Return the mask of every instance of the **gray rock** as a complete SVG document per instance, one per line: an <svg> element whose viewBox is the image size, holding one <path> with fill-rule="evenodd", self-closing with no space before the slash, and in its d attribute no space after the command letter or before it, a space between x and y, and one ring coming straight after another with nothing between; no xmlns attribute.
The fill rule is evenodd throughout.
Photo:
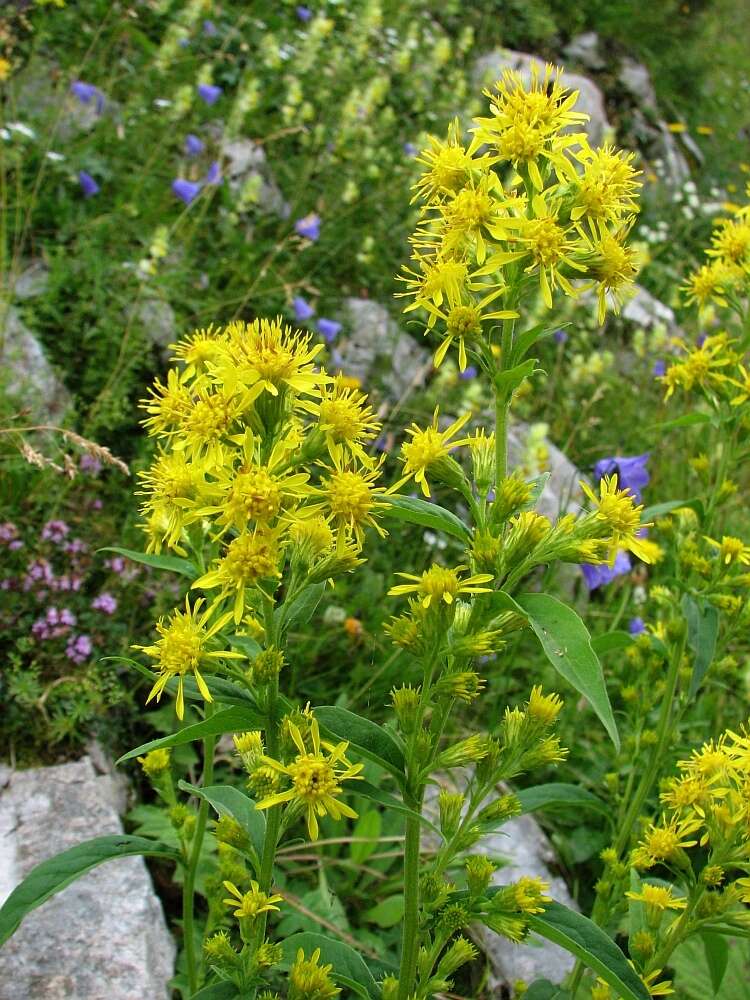
<svg viewBox="0 0 750 1000"><path fill-rule="evenodd" d="M626 56L622 61L618 77L619 81L640 106L654 111L658 110L657 99L649 71L646 66Z"/></svg>
<svg viewBox="0 0 750 1000"><path fill-rule="evenodd" d="M227 176L231 190L236 193L241 194L247 183L257 177L260 185L255 203L262 212L273 213L286 217L289 213L289 207L284 199L281 191L271 173L263 147L250 139L242 138L230 139L224 138L221 143L221 153L224 163L224 170Z"/></svg>
<svg viewBox="0 0 750 1000"><path fill-rule="evenodd" d="M343 313L344 329L332 355L331 368L357 378L366 388L377 387L388 400L397 401L406 393L423 383L432 366L432 354L411 336L403 332L384 306L370 299L348 298L344 301Z"/></svg>
<svg viewBox="0 0 750 1000"><path fill-rule="evenodd" d="M22 321L17 310L0 301L0 367L3 390L14 406L27 411L26 423L61 423L71 404L70 395L48 361L41 343Z"/></svg>
<svg viewBox="0 0 750 1000"><path fill-rule="evenodd" d="M550 869L556 862L556 854L547 836L533 817L526 815L509 820L496 832L485 835L472 849L472 853L481 853L504 862L493 875L492 882L496 885L506 885L524 876L538 877L549 884L549 895L556 901L574 910L579 910L564 880ZM572 971L576 959L562 948L534 935L522 944L517 944L483 926L474 925L472 935L488 957L490 965L489 987L499 996L501 990L520 979L528 983L543 977L558 984ZM468 785L469 771L455 769L449 773L436 776L441 787L454 791L464 791ZM425 802L425 814L434 821L438 818L437 800L439 789L430 785ZM497 796L507 793L507 789L498 788ZM427 834L424 840L429 844L431 835ZM496 797L491 795L483 806Z"/></svg>
<svg viewBox="0 0 750 1000"><path fill-rule="evenodd" d="M0 952L0 1000L157 1000L169 996L167 983L173 974L175 949L143 859L134 857L108 862L90 872L32 912ZM57 766L14 772L0 795L0 897L1 901L35 865L65 849L98 835L123 833L119 815L120 794L110 775L98 775L88 756L78 761Z"/></svg>
<svg viewBox="0 0 750 1000"><path fill-rule="evenodd" d="M677 323L673 310L650 294L645 288L636 283L634 293L622 307L622 318L648 331L659 324L665 326L673 336L682 337L684 333Z"/></svg>
<svg viewBox="0 0 750 1000"><path fill-rule="evenodd" d="M583 494L579 485L584 476L559 448L547 440L546 445L548 453L547 470L549 476L536 507L537 512L553 520L566 513L578 513L581 509ZM530 427L522 422L517 422L510 426L508 434L508 464L510 469L523 464Z"/></svg>
<svg viewBox="0 0 750 1000"><path fill-rule="evenodd" d="M573 37L563 50L563 54L567 60L591 70L600 70L605 67L606 61L601 52L599 35L593 31L587 31Z"/></svg>
<svg viewBox="0 0 750 1000"><path fill-rule="evenodd" d="M14 282L10 281L10 285L14 299L24 301L37 297L45 292L49 281L49 272L45 263L38 259L30 262Z"/></svg>
<svg viewBox="0 0 750 1000"><path fill-rule="evenodd" d="M138 325L142 327L148 340L158 348L165 359L169 357L169 345L175 342L178 338L177 323L174 311L167 300L156 295L148 295L138 300L132 308L132 318Z"/></svg>
<svg viewBox="0 0 750 1000"><path fill-rule="evenodd" d="M95 96L87 103L83 103L69 91L70 78L53 63L39 59L32 61L18 78L17 91L17 115L21 121L45 122L53 127L50 141L67 141L82 133L89 132L105 117L119 116L120 106L103 95L101 102Z"/></svg>
<svg viewBox="0 0 750 1000"><path fill-rule="evenodd" d="M563 79L568 88L579 91L579 97L576 109L589 115L590 119L583 127L592 146L597 147L603 143L612 130L606 115L604 100L602 93L598 86L586 76L565 72ZM524 80L529 80L531 75L531 64L536 63L543 72L545 60L532 55L507 49L499 49L477 58L472 75L478 84L490 85L499 79L504 69L511 69L519 72Z"/></svg>

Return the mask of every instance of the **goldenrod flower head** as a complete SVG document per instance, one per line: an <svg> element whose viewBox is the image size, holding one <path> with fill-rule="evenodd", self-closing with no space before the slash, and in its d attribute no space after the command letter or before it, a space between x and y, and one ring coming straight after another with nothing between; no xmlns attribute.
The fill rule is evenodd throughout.
<svg viewBox="0 0 750 1000"><path fill-rule="evenodd" d="M342 781L358 778L362 768L362 764L352 765L345 756L349 744L343 741L335 745L320 740L318 721L313 718L310 723L309 738L313 750L308 751L299 728L293 723L288 724L289 733L299 753L290 764L284 764L267 757L262 758L266 764L291 781L291 787L264 799L256 804L257 809L264 809L286 802L298 802L305 808L309 835L312 840L318 839L318 816L330 815L337 821L343 816L357 818L356 812L338 799Z"/></svg>
<svg viewBox="0 0 750 1000"><path fill-rule="evenodd" d="M212 650L210 641L227 623L231 617L231 613L220 616L211 624L212 608L202 612L203 599L197 600L191 608L187 597L184 612L176 609L167 620L161 618L155 626L160 637L153 646L133 646L156 660L160 675L148 695L147 703L153 698L159 701L164 689L172 678L178 677L176 709L178 718L182 719L184 715L184 678L187 673L192 673L202 697L209 702L213 699L198 667L205 661L226 658L243 659L242 653L224 650Z"/></svg>
<svg viewBox="0 0 750 1000"><path fill-rule="evenodd" d="M225 340L224 335L211 325L206 329L198 329L191 335L169 346L173 360L185 362L184 376L190 378L205 373L211 363L215 363L220 357L222 353L222 346Z"/></svg>
<svg viewBox="0 0 750 1000"><path fill-rule="evenodd" d="M252 767L260 758L264 752L264 745L261 731L249 731L244 733L234 734L233 741L237 754L242 758L243 764L247 767Z"/></svg>
<svg viewBox="0 0 750 1000"><path fill-rule="evenodd" d="M147 777L154 778L168 771L170 767L171 751L165 747L148 752L144 757L138 757L137 759Z"/></svg>
<svg viewBox="0 0 750 1000"><path fill-rule="evenodd" d="M721 220L714 232L711 241L711 248L706 251L708 256L718 258L729 263L742 266L750 262L750 219L739 218L735 220Z"/></svg>
<svg viewBox="0 0 750 1000"><path fill-rule="evenodd" d="M720 561L726 566L737 563L743 565L750 565L750 546L746 545L741 539L731 536L724 535L720 542L705 536L705 540L711 546L717 550Z"/></svg>
<svg viewBox="0 0 750 1000"><path fill-rule="evenodd" d="M517 235L510 237L521 246L521 252L531 255L531 264L525 269L528 274L538 270L542 297L547 308L552 308L552 291L559 286L568 296L575 297L577 293L566 276L560 270L565 267L575 272L583 272L586 267L575 259L578 235L574 227L561 225L556 204L546 202L542 194L536 194L532 200L533 216L520 218Z"/></svg>
<svg viewBox="0 0 750 1000"><path fill-rule="evenodd" d="M483 894L489 885L493 874L497 866L490 858L482 855L474 855L466 858L465 865L468 886L470 894L479 895Z"/></svg>
<svg viewBox="0 0 750 1000"><path fill-rule="evenodd" d="M216 366L215 373L229 387L238 383L251 387L253 394L266 391L274 397L286 389L295 395L316 395L321 387L330 381L330 377L315 369L314 361L324 345L313 345L311 335L283 325L279 316L276 320L258 319L249 324L238 321L226 327L227 345L225 355Z"/></svg>
<svg viewBox="0 0 750 1000"><path fill-rule="evenodd" d="M551 902L551 898L546 894L550 885L537 877L524 876L511 886L515 904L521 913L529 915L544 912L545 904Z"/></svg>
<svg viewBox="0 0 750 1000"><path fill-rule="evenodd" d="M170 548L176 548L186 523L206 490L206 476L213 466L210 461L195 457L189 458L182 451L160 453L147 470L137 473L142 489L135 493L147 498L141 506L141 512L146 518L146 526L152 536L152 547L158 552L164 543Z"/></svg>
<svg viewBox="0 0 750 1000"><path fill-rule="evenodd" d="M339 376L334 380L333 384L322 388L320 401L318 405L319 425L325 435L328 448L331 457L338 455L342 450L355 458L364 465L373 466L373 459L364 452L364 444L375 439L381 428L381 424L376 420L372 409L367 403L367 396L355 388L348 387L344 382L343 378Z"/></svg>
<svg viewBox="0 0 750 1000"><path fill-rule="evenodd" d="M675 993L671 986L671 981L667 980L660 982L655 982L661 974L663 970L659 969L650 973L646 976L641 977L644 984L652 997L667 996Z"/></svg>
<svg viewBox="0 0 750 1000"><path fill-rule="evenodd" d="M372 525L382 537L386 532L377 524L376 516L387 505L381 498L386 489L375 484L381 475L381 462L371 469L362 469L343 458L336 456L333 461L333 468L325 467L326 474L322 478L319 493L332 518L339 528L354 535L359 543L362 543L365 528Z"/></svg>
<svg viewBox="0 0 750 1000"><path fill-rule="evenodd" d="M621 232L614 234L603 228L591 239L583 255L587 265L587 272L597 283L598 309L598 322L603 323L605 318L608 296L615 314L619 312L624 290L633 284L638 270L635 251L624 242L629 225Z"/></svg>
<svg viewBox="0 0 750 1000"><path fill-rule="evenodd" d="M251 879L249 891L242 893L231 881L226 881L222 884L232 898L224 899L225 905L235 908L234 913L235 918L253 920L263 913L280 910L275 904L283 899L282 895L274 894L268 894L260 890L259 884Z"/></svg>
<svg viewBox="0 0 750 1000"><path fill-rule="evenodd" d="M641 902L645 905L647 920L653 925L658 924L664 911L669 909L678 910L686 908L687 900L682 897L675 897L670 887L654 885L644 882L639 892L629 891L625 894L627 898Z"/></svg>
<svg viewBox="0 0 750 1000"><path fill-rule="evenodd" d="M388 591L389 596L397 596L413 593L417 594L423 607L429 608L432 603L438 604L442 602L450 606L459 594L475 594L489 592L491 588L481 586L494 578L491 574L476 574L461 579L461 574L468 567L460 565L452 569L434 563L431 568L425 571L419 576L402 572L395 575L414 582L394 586Z"/></svg>
<svg viewBox="0 0 750 1000"><path fill-rule="evenodd" d="M723 307L727 305L725 294L726 287L731 277L731 271L722 260L714 260L709 263L702 265L695 271L690 274L682 287L685 294L685 300L687 304L696 304L702 311L711 301Z"/></svg>
<svg viewBox="0 0 750 1000"><path fill-rule="evenodd" d="M650 824L639 845L633 853L633 862L637 868L649 868L661 862L668 862L676 860L684 849L694 846L698 842L694 839L687 839L700 827L700 823L693 820L681 820L674 816L660 825Z"/></svg>
<svg viewBox="0 0 750 1000"><path fill-rule="evenodd" d="M728 377L720 370L733 363L733 357L728 353L729 341L725 336L718 335L706 338L701 346L687 351L687 356L674 363L661 379L667 388L666 396L667 400L678 387L689 392L696 386L703 389L719 387L728 381Z"/></svg>
<svg viewBox="0 0 750 1000"><path fill-rule="evenodd" d="M561 698L555 693L543 695L541 685L533 686L528 703L525 707L527 715L532 719L546 726L553 725L564 704Z"/></svg>
<svg viewBox="0 0 750 1000"><path fill-rule="evenodd" d="M413 201L421 197L428 200L458 191L465 185L476 165L476 161L469 155L460 140L460 124L458 118L449 125L447 141L433 136L428 136L429 148L425 149L416 157L416 161L427 168L414 186L415 193Z"/></svg>
<svg viewBox="0 0 750 1000"><path fill-rule="evenodd" d="M731 400L732 406L740 406L750 401L750 372L741 364L737 365L741 377L741 381L734 379L728 379L730 383L740 389L740 393Z"/></svg>
<svg viewBox="0 0 750 1000"><path fill-rule="evenodd" d="M140 401L140 406L150 415L142 421L150 435L161 435L173 433L190 409L192 400L190 389L186 385L187 373L180 373L175 369L169 369L165 386L157 377L149 390L150 396Z"/></svg>
<svg viewBox="0 0 750 1000"><path fill-rule="evenodd" d="M290 540L297 549L304 562L309 563L317 556L333 547L334 543L334 534L328 522L324 517L318 515L293 521L289 530Z"/></svg>
<svg viewBox="0 0 750 1000"><path fill-rule="evenodd" d="M436 407L431 425L422 430L414 423L406 432L412 439L404 442L401 449L401 455L406 475L399 485L412 478L420 485L423 495L427 497L431 496L429 485L425 474L431 468L436 466L449 456L451 450L468 443L468 439L452 440L470 418L471 414L467 412L455 420L444 430L438 430L438 408Z"/></svg>
<svg viewBox="0 0 750 1000"><path fill-rule="evenodd" d="M484 264L486 257L486 247L485 236L500 219L505 204L495 196L492 189L495 185L494 176L485 174L478 181L469 183L454 195L436 206L441 215L440 236L443 252L450 254L463 255L467 250L471 251L478 265Z"/></svg>
<svg viewBox="0 0 750 1000"><path fill-rule="evenodd" d="M245 607L245 588L259 585L262 581L279 579L281 575L278 569L280 528L268 529L260 527L251 532L245 531L232 540L216 566L193 583L192 587L207 590L221 587L221 597L231 595L234 591L234 607L233 614L235 625L241 622Z"/></svg>
<svg viewBox="0 0 750 1000"><path fill-rule="evenodd" d="M633 168L634 153L616 150L609 144L596 150L587 150L583 172L578 181L575 206L571 212L571 219L577 220L583 217L595 221L615 221L638 210L637 195L642 184L636 179L640 173Z"/></svg>
<svg viewBox="0 0 750 1000"><path fill-rule="evenodd" d="M290 968L288 1000L332 1000L341 992L334 984L330 976L332 965L319 965L320 949L316 949L312 954L309 960L305 959L304 951L299 948L295 961Z"/></svg>
<svg viewBox="0 0 750 1000"><path fill-rule="evenodd" d="M643 506L637 505L630 490L619 490L617 475L602 478L599 485L600 494L598 498L587 483L581 482L581 488L596 508L595 517L604 523L611 533L609 548L611 565L614 561L618 550L623 549L630 551L645 562L650 562L650 553L643 545L637 533L649 525L642 525L640 520Z"/></svg>
<svg viewBox="0 0 750 1000"><path fill-rule="evenodd" d="M183 415L172 442L174 449L184 450L198 457L205 456L218 466L222 462L222 443L242 410L242 404L240 398L227 388L220 387L214 391L207 388L200 388L192 397L190 405Z"/></svg>
<svg viewBox="0 0 750 1000"><path fill-rule="evenodd" d="M399 278L406 283L408 291L397 294L401 296L414 296L414 301L404 308L405 313L430 304L439 307L445 302L449 308L461 304L463 293L469 278L468 265L461 261L436 257L427 257L416 253L412 256L419 268L419 272L404 266L404 275ZM437 319L432 313L428 322L428 327L432 327Z"/></svg>

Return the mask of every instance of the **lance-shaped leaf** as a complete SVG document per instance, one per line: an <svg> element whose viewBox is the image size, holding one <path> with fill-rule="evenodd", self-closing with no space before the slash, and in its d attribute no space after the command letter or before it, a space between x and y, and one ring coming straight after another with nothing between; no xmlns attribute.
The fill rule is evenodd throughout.
<svg viewBox="0 0 750 1000"><path fill-rule="evenodd" d="M314 710L314 714L325 733L340 741L346 741L361 754L389 772L402 782L405 774L405 759L401 747L394 736L382 726L370 720L337 706L322 706Z"/></svg>
<svg viewBox="0 0 750 1000"><path fill-rule="evenodd" d="M135 562L160 570L174 572L195 579L198 575L195 565L188 560L180 557L143 553L136 550L118 547L105 547L98 550L100 552L112 552L125 557Z"/></svg>
<svg viewBox="0 0 750 1000"><path fill-rule="evenodd" d="M543 913L529 916L528 921L531 930L575 955L615 990L623 1000L650 1000L649 992L620 949L604 931L586 917L556 902L549 903Z"/></svg>
<svg viewBox="0 0 750 1000"><path fill-rule="evenodd" d="M607 804L587 790L575 785L563 783L549 783L520 790L515 793L517 798L521 804L523 814L541 810L552 810L568 808L579 810L583 809L600 813L605 816L609 816L611 811Z"/></svg>
<svg viewBox="0 0 750 1000"><path fill-rule="evenodd" d="M267 721L255 710L248 707L234 707L219 712L200 722L186 727L170 735L153 740L130 751L119 758L118 764L156 749L167 748L181 745L211 736L219 736L223 734L263 728Z"/></svg>
<svg viewBox="0 0 750 1000"><path fill-rule="evenodd" d="M266 826L265 815L256 808L255 801L239 789L229 785L216 785L200 788L181 780L178 783L179 788L206 800L220 816L226 815L234 819L247 834L255 855L256 875L263 852Z"/></svg>
<svg viewBox="0 0 750 1000"><path fill-rule="evenodd" d="M703 945L710 976L713 991L715 995L719 992L727 970L729 958L729 947L725 937L704 930L700 935Z"/></svg>
<svg viewBox="0 0 750 1000"><path fill-rule="evenodd" d="M275 615L281 629L286 629L292 625L304 625L310 621L324 593L325 583L317 583L306 587L288 604L284 603L276 610Z"/></svg>
<svg viewBox="0 0 750 1000"><path fill-rule="evenodd" d="M457 516L450 511L436 504L417 498L393 495L382 498L388 503L388 507L383 508L383 515L409 523L415 524L451 535L466 544L472 539L470 531Z"/></svg>
<svg viewBox="0 0 750 1000"><path fill-rule="evenodd" d="M703 598L694 598L685 593L682 600L682 608L687 624L687 642L694 655L694 660L689 693L690 699L695 696L707 672L715 654L719 628L719 615L717 609Z"/></svg>
<svg viewBox="0 0 750 1000"><path fill-rule="evenodd" d="M181 862L180 854L173 848L147 838L122 834L98 837L75 846L37 865L11 893L0 910L0 946L4 943L14 932L28 913L84 874L105 861L135 855L162 857L175 862Z"/></svg>
<svg viewBox="0 0 750 1000"><path fill-rule="evenodd" d="M545 594L523 594L514 599L503 593L503 601L507 607L525 616L539 640L549 660L558 672L581 694L587 699L604 726L618 751L620 746L619 738L600 663L591 645L591 638L583 622L576 612L555 598ZM495 594L496 603L501 594Z"/></svg>
<svg viewBox="0 0 750 1000"><path fill-rule="evenodd" d="M298 951L302 951L308 960L314 951L320 950L320 963L333 965L332 975L337 982L346 986L364 1000L378 1000L381 994L373 976L361 955L347 944L330 936L312 932L302 932L287 938L283 943L283 967L287 968L295 961Z"/></svg>

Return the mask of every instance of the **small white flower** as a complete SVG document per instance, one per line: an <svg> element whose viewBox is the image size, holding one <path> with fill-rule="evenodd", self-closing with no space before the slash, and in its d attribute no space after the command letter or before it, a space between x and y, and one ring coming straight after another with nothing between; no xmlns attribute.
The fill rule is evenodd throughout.
<svg viewBox="0 0 750 1000"><path fill-rule="evenodd" d="M46 158L53 162L61 162L65 160L65 156L63 154L53 151L49 151L45 154Z"/></svg>
<svg viewBox="0 0 750 1000"><path fill-rule="evenodd" d="M172 101L165 99L155 99L153 103L155 107L160 108L168 108L172 106Z"/></svg>
<svg viewBox="0 0 750 1000"><path fill-rule="evenodd" d="M10 131L14 131L19 133L30 139L36 139L36 132L28 126L20 122L8 123L7 127Z"/></svg>

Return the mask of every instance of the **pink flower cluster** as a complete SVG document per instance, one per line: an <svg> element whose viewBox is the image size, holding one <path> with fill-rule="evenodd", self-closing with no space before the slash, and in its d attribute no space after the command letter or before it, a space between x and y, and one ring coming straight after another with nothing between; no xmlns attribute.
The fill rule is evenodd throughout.
<svg viewBox="0 0 750 1000"><path fill-rule="evenodd" d="M34 622L31 629L33 636L39 640L46 640L58 638L68 633L76 623L76 616L67 608L59 609L55 607L49 607L45 615Z"/></svg>

